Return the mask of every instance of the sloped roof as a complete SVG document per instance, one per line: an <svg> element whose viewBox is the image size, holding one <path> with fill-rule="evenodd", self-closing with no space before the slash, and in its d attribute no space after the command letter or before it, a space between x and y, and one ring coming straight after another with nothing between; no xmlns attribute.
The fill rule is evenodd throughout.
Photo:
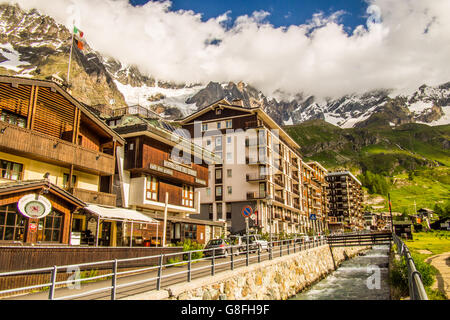
<svg viewBox="0 0 450 320"><path fill-rule="evenodd" d="M0 195L10 194L15 193L29 191L38 189L43 188L47 188L49 192L53 193L65 199L70 202L76 206L81 207L85 207L86 205L85 203L70 193L45 179L41 180L35 180L17 181L8 183L4 183L0 184Z"/></svg>
<svg viewBox="0 0 450 320"><path fill-rule="evenodd" d="M94 113L82 103L76 99L58 84L52 81L48 80L32 79L13 76L6 76L0 75L0 82L1 82L19 85L33 85L50 88L56 92L60 93L60 94L79 109L91 120L93 121L112 136L116 140L120 142L122 145L126 142L122 137L115 132Z"/></svg>

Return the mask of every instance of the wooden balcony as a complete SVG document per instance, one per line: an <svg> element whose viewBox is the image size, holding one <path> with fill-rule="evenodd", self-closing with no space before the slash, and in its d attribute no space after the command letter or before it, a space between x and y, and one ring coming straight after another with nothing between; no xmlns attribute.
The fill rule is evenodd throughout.
<svg viewBox="0 0 450 320"><path fill-rule="evenodd" d="M74 196L87 203L103 205L110 206L116 206L116 195L112 194L97 192L92 191L83 189L74 188L70 190L72 191L71 192Z"/></svg>
<svg viewBox="0 0 450 320"><path fill-rule="evenodd" d="M115 164L114 157L110 155L94 151L51 136L27 129L17 127L4 122L0 122L0 148L10 153L53 164L68 167L73 164L76 170L84 171L95 174L113 175L115 171Z"/></svg>

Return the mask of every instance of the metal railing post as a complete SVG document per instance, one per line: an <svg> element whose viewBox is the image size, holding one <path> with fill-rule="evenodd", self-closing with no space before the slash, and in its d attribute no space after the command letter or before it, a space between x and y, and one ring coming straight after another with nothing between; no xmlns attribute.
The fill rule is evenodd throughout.
<svg viewBox="0 0 450 320"><path fill-rule="evenodd" d="M192 278L192 272L191 274L192 264L192 253L191 250L188 254L188 282L191 282Z"/></svg>
<svg viewBox="0 0 450 320"><path fill-rule="evenodd" d="M287 252L289 256L290 254L290 240L288 240L287 247Z"/></svg>
<svg viewBox="0 0 450 320"><path fill-rule="evenodd" d="M261 246L258 246L258 263L261 263Z"/></svg>
<svg viewBox="0 0 450 320"><path fill-rule="evenodd" d="M213 249L213 254L211 262L211 275L214 276L215 274L215 249Z"/></svg>
<svg viewBox="0 0 450 320"><path fill-rule="evenodd" d="M111 299L112 300L116 300L116 293L117 277L118 261L116 258L113 263L112 269L113 273L112 280Z"/></svg>
<svg viewBox="0 0 450 320"><path fill-rule="evenodd" d="M163 263L164 258L164 254L162 254L160 255L159 266L157 278L157 289L158 291L161 290L162 275Z"/></svg>
<svg viewBox="0 0 450 320"><path fill-rule="evenodd" d="M231 248L231 270L234 270L234 254L233 245Z"/></svg>
<svg viewBox="0 0 450 320"><path fill-rule="evenodd" d="M282 252L283 244L283 240L281 240L280 243L280 257L282 257Z"/></svg>
<svg viewBox="0 0 450 320"><path fill-rule="evenodd" d="M296 245L297 241L298 240L294 239L294 255L296 252Z"/></svg>
<svg viewBox="0 0 450 320"><path fill-rule="evenodd" d="M49 294L48 300L52 300L54 299L56 283L57 271L57 266L54 266L51 275L51 283L52 283L50 287Z"/></svg>
<svg viewBox="0 0 450 320"><path fill-rule="evenodd" d="M246 266L249 266L249 248L250 250L249 243L249 235L247 235L247 242L246 247L247 245L246 256Z"/></svg>
<svg viewBox="0 0 450 320"><path fill-rule="evenodd" d="M273 243L274 242L270 243L269 252L269 260L273 260Z"/></svg>

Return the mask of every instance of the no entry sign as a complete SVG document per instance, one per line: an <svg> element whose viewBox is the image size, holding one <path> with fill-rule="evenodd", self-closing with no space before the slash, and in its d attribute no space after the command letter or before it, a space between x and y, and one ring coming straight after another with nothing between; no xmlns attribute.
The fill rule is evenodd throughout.
<svg viewBox="0 0 450 320"><path fill-rule="evenodd" d="M251 217L253 213L253 209L249 206L245 207L244 207L242 211L242 215L246 218L250 218Z"/></svg>

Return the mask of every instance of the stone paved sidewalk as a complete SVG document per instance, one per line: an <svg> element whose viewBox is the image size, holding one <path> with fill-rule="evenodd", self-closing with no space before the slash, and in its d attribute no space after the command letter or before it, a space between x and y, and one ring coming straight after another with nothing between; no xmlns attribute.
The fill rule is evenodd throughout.
<svg viewBox="0 0 450 320"><path fill-rule="evenodd" d="M440 272L436 275L437 280L433 286L433 289L438 289L446 295L448 300L450 297L450 252L445 252L447 253L440 254L429 258L425 261L435 267Z"/></svg>

